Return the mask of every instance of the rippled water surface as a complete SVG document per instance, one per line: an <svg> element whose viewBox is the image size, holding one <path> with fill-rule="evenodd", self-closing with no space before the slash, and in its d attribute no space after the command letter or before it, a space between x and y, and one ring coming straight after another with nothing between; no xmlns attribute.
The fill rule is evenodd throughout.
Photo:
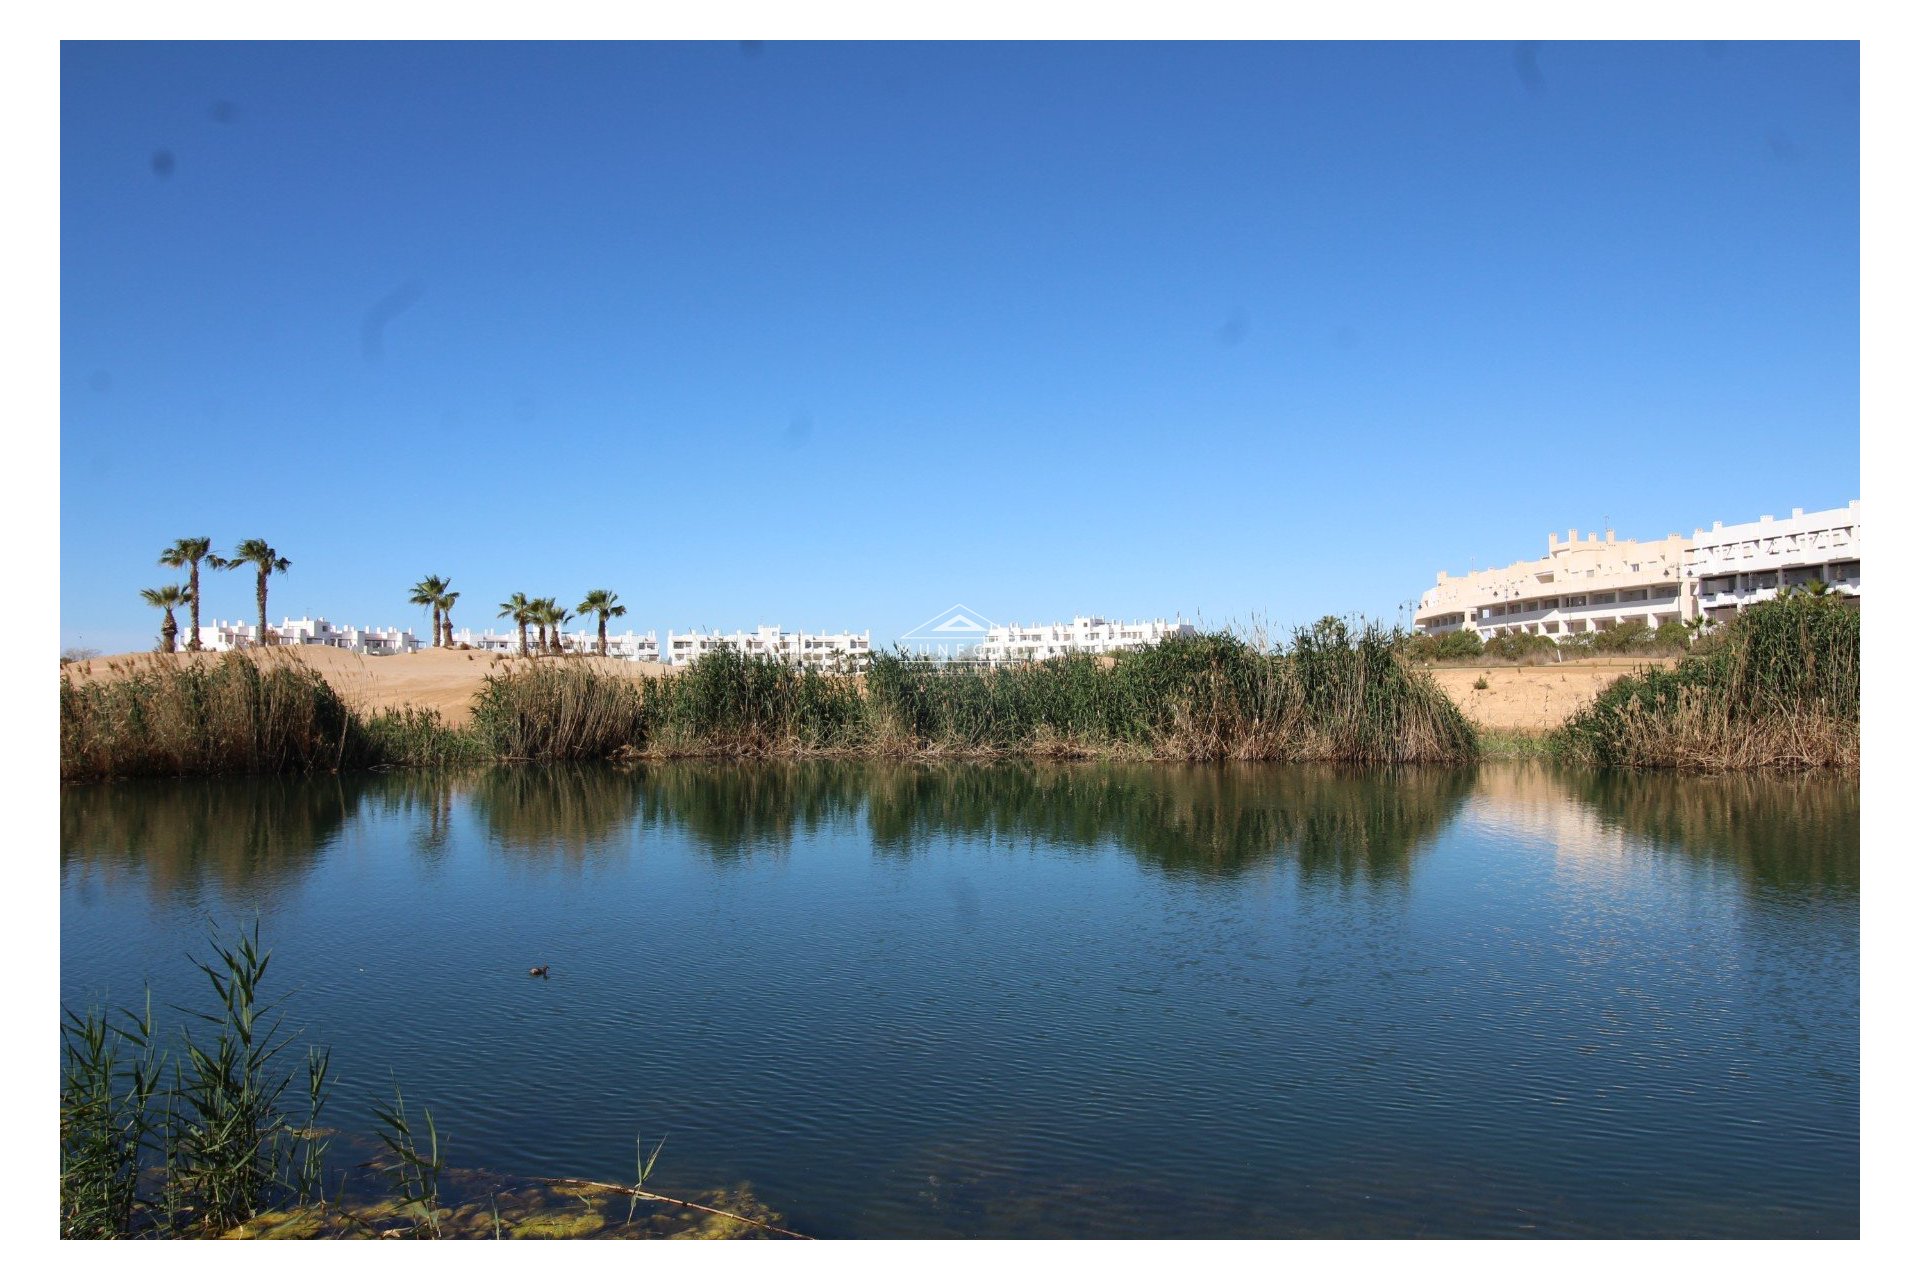
<svg viewBox="0 0 1920 1280"><path fill-rule="evenodd" d="M453 1162L524 1174L630 1177L636 1133L668 1136L655 1179L686 1188L747 1182L801 1232L841 1236L1858 1235L1858 790L1851 781L1604 777L1529 766L1361 773L1294 767L820 765L504 769L462 774L69 787L62 797L62 998L201 1002L205 984L186 962L208 931L259 920L295 1023L335 1050L334 1124L371 1128L369 1103L398 1082L433 1109Z"/></svg>

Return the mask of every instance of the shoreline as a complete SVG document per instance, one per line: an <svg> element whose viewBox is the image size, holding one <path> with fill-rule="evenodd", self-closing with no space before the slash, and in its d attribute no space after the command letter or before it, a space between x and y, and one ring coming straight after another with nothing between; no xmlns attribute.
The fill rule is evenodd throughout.
<svg viewBox="0 0 1920 1280"><path fill-rule="evenodd" d="M426 650L416 654L370 657L317 646L284 646L246 652L249 657L296 664L317 671L351 708L363 714L436 711L449 728L465 728L471 721L473 699L486 677L526 670L582 667L634 683L684 674L684 668L588 655L519 657L471 650ZM1670 656L1608 657L1536 663L1472 661L1411 664L1413 670L1427 674L1482 734L1543 733L1557 727L1615 679L1651 667L1670 669L1676 661ZM73 662L61 670L83 684L140 674L161 665L208 665L225 656L211 652L181 653L144 652L102 656ZM1486 691L1472 687L1480 678L1489 682Z"/></svg>
<svg viewBox="0 0 1920 1280"><path fill-rule="evenodd" d="M61 666L61 781L581 760L782 759L1249 761L1387 766L1553 758L1701 773L1753 769L1858 771L1857 719L1848 724L1844 703L1855 669L1839 651L1817 670L1828 700L1801 707L1770 686L1722 690L1729 659L1719 646L1696 658L1612 655L1536 665L1476 662L1439 666L1407 660L1391 635L1371 629L1355 635L1333 624L1296 635L1292 650L1257 649L1227 634L1200 636L1108 658L1064 658L999 668L951 670L905 654L878 654L863 675L829 674L727 651L682 669L589 655L524 657L445 649L373 659L311 645L237 653L128 654ZM1753 625L1789 632L1834 611L1792 600L1756 615ZM1793 681L1814 680L1811 652L1782 668Z"/></svg>

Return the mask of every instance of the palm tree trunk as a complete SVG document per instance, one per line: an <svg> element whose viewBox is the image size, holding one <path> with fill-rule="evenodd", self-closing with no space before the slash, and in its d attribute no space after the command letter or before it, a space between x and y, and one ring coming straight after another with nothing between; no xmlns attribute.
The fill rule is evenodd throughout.
<svg viewBox="0 0 1920 1280"><path fill-rule="evenodd" d="M260 570L257 576L256 596L259 628L259 642L262 646L272 643L267 628L267 574L265 570Z"/></svg>
<svg viewBox="0 0 1920 1280"><path fill-rule="evenodd" d="M163 653L173 654L176 650L177 624L172 610L168 608L164 613L161 636Z"/></svg>
<svg viewBox="0 0 1920 1280"><path fill-rule="evenodd" d="M187 647L190 652L201 651L200 627L199 561L195 560L191 563L189 589L191 594L190 607L190 621L192 630Z"/></svg>
<svg viewBox="0 0 1920 1280"><path fill-rule="evenodd" d="M537 623L537 644L540 651L544 652L547 647L547 639L546 626L544 622Z"/></svg>
<svg viewBox="0 0 1920 1280"><path fill-rule="evenodd" d="M606 657L608 651L607 634L607 615L603 613L599 616L598 631L598 644L600 656Z"/></svg>
<svg viewBox="0 0 1920 1280"><path fill-rule="evenodd" d="M519 642L520 656L525 657L529 656L527 621L523 618L517 619L519 635Z"/></svg>
<svg viewBox="0 0 1920 1280"><path fill-rule="evenodd" d="M445 638L445 647L452 649L454 644L451 623L451 608L449 607L443 611L443 620L442 624Z"/></svg>
<svg viewBox="0 0 1920 1280"><path fill-rule="evenodd" d="M430 623L431 637L431 647L440 647L441 641L440 609L436 604L432 609L432 614Z"/></svg>

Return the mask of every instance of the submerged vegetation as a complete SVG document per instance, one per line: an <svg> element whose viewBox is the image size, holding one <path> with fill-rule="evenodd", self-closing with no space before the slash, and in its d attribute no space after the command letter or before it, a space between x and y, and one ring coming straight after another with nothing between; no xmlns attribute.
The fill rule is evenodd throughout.
<svg viewBox="0 0 1920 1280"><path fill-rule="evenodd" d="M650 756L766 756L792 754L1119 756L1144 759L1466 763L1477 757L1475 730L1427 675L1397 657L1392 634L1330 619L1297 632L1286 648L1267 649L1226 634L1179 637L1114 658L1068 657L995 668L938 663L901 653L878 655L864 676L834 675L724 649L705 655L683 673L631 679L581 663L524 663L484 678L468 728L455 730L433 713L410 709L367 716L351 710L319 674L295 664L229 654L217 663L180 666L156 661L116 680L80 683L63 673L61 695L63 779L279 772L470 763L485 760L584 760Z"/></svg>
<svg viewBox="0 0 1920 1280"><path fill-rule="evenodd" d="M60 1101L60 1234L69 1239L253 1237L565 1237L607 1235L700 1237L794 1236L745 1186L688 1201L645 1186L661 1148L639 1161L633 1186L566 1179L523 1179L512 1187L480 1172L450 1170L430 1110L416 1123L397 1088L392 1106L375 1106L374 1158L329 1165L326 1153L343 1138L320 1124L335 1081L330 1051L312 1045L294 1054L295 1034L286 1031L279 1002L264 1000L262 988L272 956L261 947L257 925L228 945L212 940L213 961L195 963L216 994L213 1011L189 1010L174 1053L163 1049L152 1012L63 1011ZM331 1198L326 1185L329 1172L339 1180Z"/></svg>
<svg viewBox="0 0 1920 1280"><path fill-rule="evenodd" d="M1572 762L1597 766L1710 770L1758 768L1858 768L1860 715L1860 613L1840 597L1796 590L1748 609L1718 631L1713 641L1669 670L1645 670L1615 682L1556 732L1551 742L1556 755Z"/></svg>

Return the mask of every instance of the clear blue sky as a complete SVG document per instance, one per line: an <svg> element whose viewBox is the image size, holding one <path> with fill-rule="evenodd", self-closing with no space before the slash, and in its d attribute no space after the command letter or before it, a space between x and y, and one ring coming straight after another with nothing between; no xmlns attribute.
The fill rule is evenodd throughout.
<svg viewBox="0 0 1920 1280"><path fill-rule="evenodd" d="M61 59L61 643L146 648L158 627L137 589L173 580L155 556L175 536L267 537L294 565L272 588L271 614L420 624L409 584L441 572L463 593L455 625L486 623L506 595L618 590L638 627L868 627L882 643L952 602L1021 622L1092 612L1293 624L1333 611L1392 618L1435 574L1541 554L1548 529L1601 527L1641 537L1859 496L1859 84L1854 44L1752 45L198 45L66 43ZM208 615L251 617L252 580L236 572L208 582Z"/></svg>

